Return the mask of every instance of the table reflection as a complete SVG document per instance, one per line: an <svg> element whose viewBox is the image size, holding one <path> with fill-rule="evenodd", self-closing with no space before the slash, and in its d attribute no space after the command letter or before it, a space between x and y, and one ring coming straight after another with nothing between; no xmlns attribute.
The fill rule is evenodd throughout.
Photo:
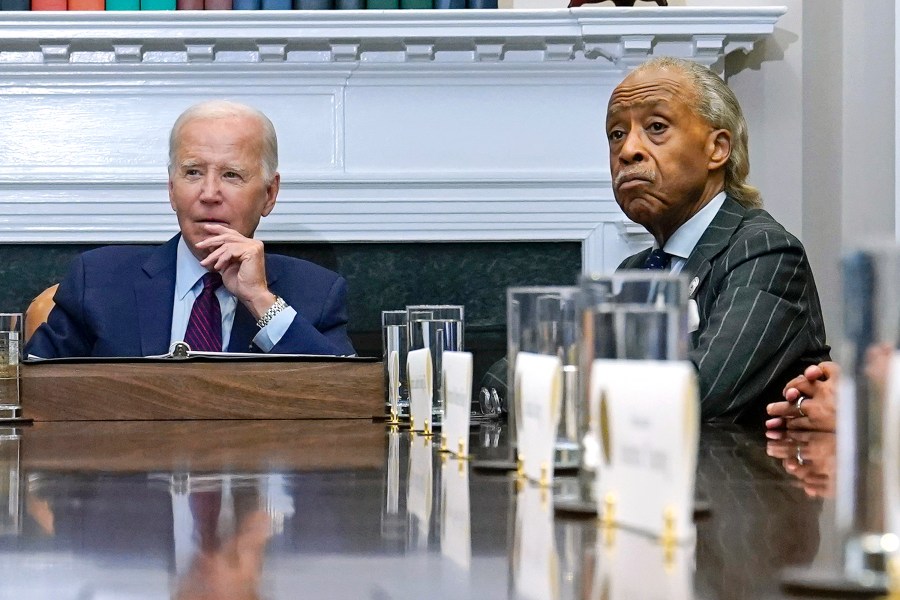
<svg viewBox="0 0 900 600"><path fill-rule="evenodd" d="M781 460L784 470L797 479L797 484L812 498L833 498L835 493L836 459L836 435L829 432L776 430L765 433L768 439L766 450L768 455Z"/></svg>
<svg viewBox="0 0 900 600"><path fill-rule="evenodd" d="M697 494L710 500L711 512L697 520L696 546L669 553L654 540L618 530L606 538L593 517L567 518L553 511L554 496L570 494L580 480L562 475L552 490L518 483L511 472L473 470L471 462L441 455L428 438L366 422L256 422L251 426L206 423L137 425L45 423L22 431L19 438L0 438L0 470L6 476L1 505L13 507L0 540L0 598L197 598L212 597L319 598L619 598L782 598L777 576L783 567L809 565L819 547L819 488L801 489L798 478L784 467L797 457L798 438L767 441L763 433L709 427L701 437ZM474 454L506 451L502 429L473 427L470 443ZM805 466L819 461L810 438L799 440ZM656 584L668 591L653 597Z"/></svg>

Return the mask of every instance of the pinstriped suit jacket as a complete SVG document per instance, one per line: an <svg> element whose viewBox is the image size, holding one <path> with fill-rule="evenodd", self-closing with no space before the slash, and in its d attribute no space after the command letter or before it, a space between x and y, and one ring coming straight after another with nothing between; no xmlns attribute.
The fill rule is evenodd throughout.
<svg viewBox="0 0 900 600"><path fill-rule="evenodd" d="M808 366L829 359L829 347L825 342L824 322L813 275L802 245L764 210L746 208L728 197L688 258L682 270L689 280L698 279L690 297L697 302L700 318L699 328L691 334L689 357L699 371L702 419L762 424L766 404L778 399L785 383ZM626 259L618 269L641 268L650 248Z"/></svg>

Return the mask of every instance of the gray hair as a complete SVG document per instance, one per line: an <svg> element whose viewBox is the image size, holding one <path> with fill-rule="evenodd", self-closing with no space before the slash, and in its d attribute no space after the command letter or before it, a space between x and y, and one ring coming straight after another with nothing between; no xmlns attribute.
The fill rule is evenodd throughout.
<svg viewBox="0 0 900 600"><path fill-rule="evenodd" d="M689 60L672 57L657 57L646 62L637 67L636 71L643 71L649 69L671 69L682 73L691 80L697 96L696 113L705 120L715 129L725 129L731 133L731 154L725 166L725 192L746 208L758 208L762 206L762 201L758 190L746 182L749 172L748 128L739 103L734 93L719 76L703 65Z"/></svg>
<svg viewBox="0 0 900 600"><path fill-rule="evenodd" d="M171 177L175 168L176 154L180 140L181 129L190 121L202 119L213 119L240 116L256 119L260 124L263 134L262 141L261 168L264 180L267 185L271 184L278 169L278 153L276 132L274 126L268 117L257 109L247 105L227 100L209 100L192 105L181 114L175 122L169 135L169 156L168 169Z"/></svg>

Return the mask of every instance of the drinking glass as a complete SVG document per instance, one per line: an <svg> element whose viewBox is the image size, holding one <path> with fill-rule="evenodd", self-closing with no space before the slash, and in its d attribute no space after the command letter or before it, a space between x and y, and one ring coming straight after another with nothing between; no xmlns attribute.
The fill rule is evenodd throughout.
<svg viewBox="0 0 900 600"><path fill-rule="evenodd" d="M460 305L414 305L407 307L408 331L408 347L409 351L425 348L430 350L432 373L434 374L432 402L432 427L441 426L444 412L443 392L440 374L442 370L442 351L462 351L464 347L464 307Z"/></svg>
<svg viewBox="0 0 900 600"><path fill-rule="evenodd" d="M686 360L688 349L688 289L686 276L658 271L625 271L606 276L588 276L581 279L578 344L581 350L580 365L582 376L579 383L580 410L577 421L582 450L582 468L593 470L599 457L599 450L594 442L598 421L597 407L591 405L589 399L593 362L600 359L631 360Z"/></svg>
<svg viewBox="0 0 900 600"><path fill-rule="evenodd" d="M22 313L0 313L0 419L21 419L20 384L20 364L23 317Z"/></svg>
<svg viewBox="0 0 900 600"><path fill-rule="evenodd" d="M382 329L384 378L385 384L385 415L389 418L409 418L409 393L406 369L408 346L407 319L407 310L403 310L394 310L382 311ZM393 367L394 379L390 376ZM392 410L396 410L396 414L392 414Z"/></svg>
<svg viewBox="0 0 900 600"><path fill-rule="evenodd" d="M507 313L508 403L516 431L521 431L521 407L516 405L514 378L516 358L520 351L560 357L563 367L563 391L560 419L555 448L554 468L576 468L579 463L580 446L577 427L579 366L577 340L577 298L579 291L578 286L539 286L535 287L513 287L507 289Z"/></svg>

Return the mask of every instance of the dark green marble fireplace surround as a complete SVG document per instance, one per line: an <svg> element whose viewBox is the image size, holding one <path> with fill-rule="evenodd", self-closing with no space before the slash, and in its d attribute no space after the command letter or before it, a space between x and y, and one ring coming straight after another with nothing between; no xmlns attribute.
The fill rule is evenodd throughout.
<svg viewBox="0 0 900 600"><path fill-rule="evenodd" d="M402 308L408 304L448 303L466 305L466 347L474 353L476 379L496 359L505 354L505 296L507 287L518 285L546 285L574 283L581 269L581 245L577 242L479 242L475 243L395 243L309 244L267 243L268 251L307 259L343 274L349 282L350 333L360 355L380 356L380 310ZM60 280L74 255L98 245L62 244L2 244L0 248L0 311L24 311L33 297L46 287Z"/></svg>

